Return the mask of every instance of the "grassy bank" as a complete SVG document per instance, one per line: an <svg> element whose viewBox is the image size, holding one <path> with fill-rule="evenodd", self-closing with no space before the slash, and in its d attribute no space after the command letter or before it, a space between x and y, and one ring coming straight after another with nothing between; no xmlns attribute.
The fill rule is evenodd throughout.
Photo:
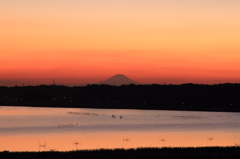
<svg viewBox="0 0 240 159"><path fill-rule="evenodd" d="M9 151L0 152L0 158L3 159L60 159L108 159L112 158L117 159L156 159L154 158L171 159L189 158L200 159L240 159L240 147L203 147L201 148L148 148L130 149L126 150L122 149L108 150L103 149L101 150L94 150L63 152L7 152Z"/></svg>

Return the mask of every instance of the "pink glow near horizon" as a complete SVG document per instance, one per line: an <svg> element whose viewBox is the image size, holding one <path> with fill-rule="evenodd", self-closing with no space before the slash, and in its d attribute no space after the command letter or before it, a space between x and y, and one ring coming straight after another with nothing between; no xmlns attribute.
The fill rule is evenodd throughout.
<svg viewBox="0 0 240 159"><path fill-rule="evenodd" d="M97 83L119 73L123 74L136 81L143 84L157 83L161 84L165 82L173 84L188 83L205 83L209 84L220 83L240 83L240 33L239 29L240 1L236 0L204 0L198 1L188 0L180 1L176 0L148 1L118 0L114 1L106 0L101 1L95 0L82 1L68 0L59 1L55 0L44 1L28 0L17 1L9 0L0 2L0 9L3 16L0 17L1 24L0 35L0 85L12 86L24 83L27 85L50 84L53 78L57 80L59 84L70 85L79 85L87 83Z"/></svg>

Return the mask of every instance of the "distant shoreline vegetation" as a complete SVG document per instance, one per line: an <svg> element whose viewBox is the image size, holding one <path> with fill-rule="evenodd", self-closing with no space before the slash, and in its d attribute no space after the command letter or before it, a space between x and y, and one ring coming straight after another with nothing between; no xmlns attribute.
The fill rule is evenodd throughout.
<svg viewBox="0 0 240 159"><path fill-rule="evenodd" d="M30 159L34 158L35 159L45 158L56 159L54 158L60 159L64 159L68 158L75 159L81 158L82 159L90 159L88 158L95 159L106 158L106 159L110 158L123 159L137 159L135 158L142 159L150 158L155 159L155 158L172 159L189 158L200 159L223 159L221 158L228 159L235 159L240 158L240 147L201 147L199 148L149 148L127 149L112 149L86 150L63 152L47 151L49 152L10 152L8 151L0 152L0 158L6 159L11 158L26 159Z"/></svg>
<svg viewBox="0 0 240 159"><path fill-rule="evenodd" d="M173 85L160 85L156 84L148 85L133 85L135 84L117 86L109 85L96 85L96 84L84 86L78 86L72 87L57 85L22 86L8 87L0 86L0 106L25 106L48 107L84 108L128 109L174 110L203 111L217 111L240 112L240 83L234 84L230 83L210 85L187 83L189 84Z"/></svg>

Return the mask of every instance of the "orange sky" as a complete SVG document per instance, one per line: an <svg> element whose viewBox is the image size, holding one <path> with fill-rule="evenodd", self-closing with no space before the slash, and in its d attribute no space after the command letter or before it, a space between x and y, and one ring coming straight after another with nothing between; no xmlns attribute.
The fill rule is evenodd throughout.
<svg viewBox="0 0 240 159"><path fill-rule="evenodd" d="M54 77L57 84L78 85L85 83L96 83L117 74L123 74L140 83L183 83L187 82L200 83L211 83L240 82L240 0L234 0L153 0L114 0L90 0L86 1L80 0L44 0L40 1L34 0L9 1L0 1L0 85L13 85L25 83L26 85L51 84Z"/></svg>

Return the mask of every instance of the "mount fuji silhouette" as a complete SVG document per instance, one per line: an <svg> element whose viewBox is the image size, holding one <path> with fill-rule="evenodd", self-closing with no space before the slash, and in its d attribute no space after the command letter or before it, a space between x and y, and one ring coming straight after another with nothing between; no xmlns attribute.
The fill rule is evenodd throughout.
<svg viewBox="0 0 240 159"><path fill-rule="evenodd" d="M99 82L99 84L103 84L114 85L118 86L122 85L137 84L138 84L138 83L122 74L118 74L114 76L113 76L108 79L104 81Z"/></svg>

